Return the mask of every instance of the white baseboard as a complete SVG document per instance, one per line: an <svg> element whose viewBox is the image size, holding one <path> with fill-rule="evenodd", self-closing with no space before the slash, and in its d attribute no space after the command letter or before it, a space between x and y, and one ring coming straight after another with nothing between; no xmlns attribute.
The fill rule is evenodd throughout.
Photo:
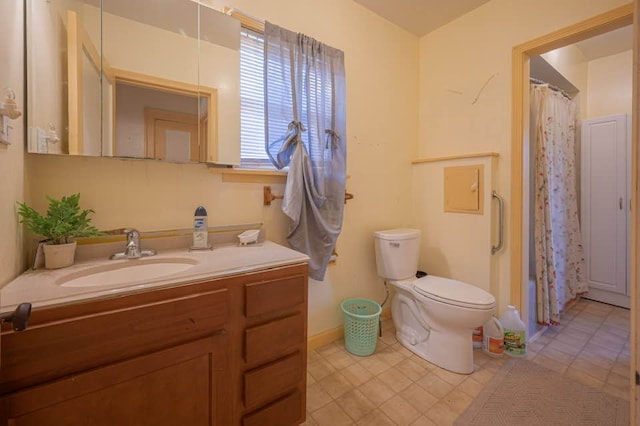
<svg viewBox="0 0 640 426"><path fill-rule="evenodd" d="M589 288L588 294L582 296L582 298L592 300L609 304L625 308L630 309L631 303L630 296L618 293L593 288Z"/></svg>
<svg viewBox="0 0 640 426"><path fill-rule="evenodd" d="M539 330L532 335L527 341L528 345L529 343L533 343L536 340L541 336L542 336L547 329L547 327L546 326L542 326Z"/></svg>

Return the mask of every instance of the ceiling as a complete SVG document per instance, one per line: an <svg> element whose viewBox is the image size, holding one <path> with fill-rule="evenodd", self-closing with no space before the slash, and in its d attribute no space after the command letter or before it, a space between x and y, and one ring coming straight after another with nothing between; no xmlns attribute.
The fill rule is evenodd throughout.
<svg viewBox="0 0 640 426"><path fill-rule="evenodd" d="M575 45L582 53L588 61L630 50L633 48L633 27L632 25L605 33L577 43Z"/></svg>
<svg viewBox="0 0 640 426"><path fill-rule="evenodd" d="M393 23L418 36L422 36L485 4L491 0L357 0L353 0L366 8ZM632 26L628 26L575 44L582 52L587 60L592 60L629 50L633 48L633 31Z"/></svg>
<svg viewBox="0 0 640 426"><path fill-rule="evenodd" d="M480 6L490 0L375 0L353 0L377 14L395 24L418 36L422 36L438 28Z"/></svg>

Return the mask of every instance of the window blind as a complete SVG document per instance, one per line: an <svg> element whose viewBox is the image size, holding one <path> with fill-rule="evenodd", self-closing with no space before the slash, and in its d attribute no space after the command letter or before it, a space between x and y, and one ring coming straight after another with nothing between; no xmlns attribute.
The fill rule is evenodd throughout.
<svg viewBox="0 0 640 426"><path fill-rule="evenodd" d="M242 27L240 41L240 82L241 166L253 168L273 168L265 151L264 86L264 38L262 34Z"/></svg>
<svg viewBox="0 0 640 426"><path fill-rule="evenodd" d="M275 169L265 150L265 109L264 86L264 34L242 26L240 41L240 79L241 167ZM322 111L325 117L331 117L333 106L331 100L331 89L324 92L324 96L320 95L321 80L329 89L332 85L329 75L316 75L315 69L304 73L303 79L306 83L302 90L309 92L309 96L302 96L302 110L314 114ZM276 106L281 104L282 108L271 108L269 123L271 133L279 136L283 135L292 119L291 112L291 91L286 82L276 79L272 81L271 95ZM310 147L308 141L310 132L318 134L318 140L324 137L324 129L331 128L331 123L325 122L321 128L309 127L306 112L298 118L308 129L300 135L308 149L315 152L320 146ZM279 62L270 64L270 68L287 76L291 73L287 65ZM331 150L323 150L325 156L330 155Z"/></svg>

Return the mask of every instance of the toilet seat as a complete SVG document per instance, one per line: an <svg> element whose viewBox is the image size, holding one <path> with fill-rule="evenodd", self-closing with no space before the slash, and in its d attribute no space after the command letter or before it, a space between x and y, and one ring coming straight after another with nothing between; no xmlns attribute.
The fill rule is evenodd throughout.
<svg viewBox="0 0 640 426"><path fill-rule="evenodd" d="M469 284L460 281L429 275L413 281L413 287L416 293L420 295L439 302L460 307L482 310L494 310L496 305L495 297L484 290Z"/></svg>

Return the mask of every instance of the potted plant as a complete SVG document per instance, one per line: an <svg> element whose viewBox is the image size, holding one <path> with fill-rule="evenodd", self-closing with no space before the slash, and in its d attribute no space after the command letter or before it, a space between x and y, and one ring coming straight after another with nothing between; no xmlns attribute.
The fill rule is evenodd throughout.
<svg viewBox="0 0 640 426"><path fill-rule="evenodd" d="M100 231L90 224L91 220L88 216L93 210L81 210L79 205L80 193L64 197L59 200L47 196L49 203L48 211L44 216L25 204L18 202L19 208L18 213L23 219L19 222L25 224L30 231L46 238L44 247L45 265L46 269L55 269L73 265L76 245L75 237L88 237L101 235Z"/></svg>

